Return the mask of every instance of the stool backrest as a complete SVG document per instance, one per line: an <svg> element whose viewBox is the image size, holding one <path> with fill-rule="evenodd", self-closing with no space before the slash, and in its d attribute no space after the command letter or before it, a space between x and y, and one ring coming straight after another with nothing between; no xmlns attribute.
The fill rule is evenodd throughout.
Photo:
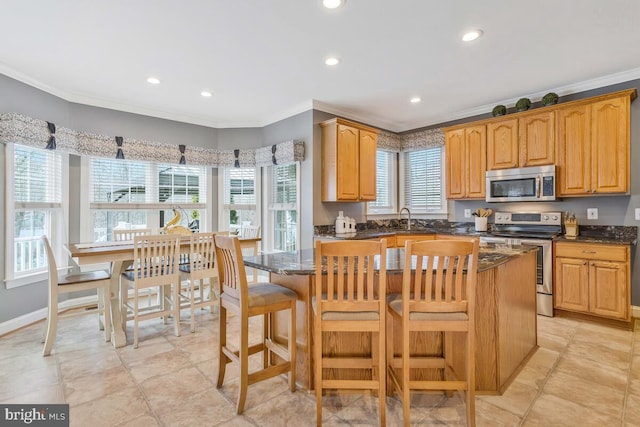
<svg viewBox="0 0 640 427"><path fill-rule="evenodd" d="M248 304L248 286L245 268L239 240L236 236L233 237L221 235L214 235L216 259L218 269L218 273L221 295L225 293L232 297L240 300L240 306L247 310Z"/></svg>

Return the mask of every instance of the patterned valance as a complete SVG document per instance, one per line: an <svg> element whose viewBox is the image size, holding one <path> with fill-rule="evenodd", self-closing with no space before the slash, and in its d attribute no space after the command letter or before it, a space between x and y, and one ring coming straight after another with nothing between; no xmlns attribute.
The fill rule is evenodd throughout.
<svg viewBox="0 0 640 427"><path fill-rule="evenodd" d="M406 134L400 135L382 131L378 134L377 143L378 148L385 150L398 152L409 151L434 147L444 145L445 141L444 134L440 128L436 129L424 130Z"/></svg>
<svg viewBox="0 0 640 427"><path fill-rule="evenodd" d="M62 127L55 127L56 150L72 154L101 157L115 159L119 148L127 160L134 160L167 163L179 163L183 157L186 164L220 167L261 167L273 165L271 152L272 146L257 149L239 149L237 158L232 150L221 150L190 146L179 147L180 145L146 141L123 137L120 144L114 143L116 137L77 131ZM15 113L2 113L0 117L0 143L16 143L37 148L45 148L52 135L48 122ZM287 141L276 145L276 158L280 164L304 160L304 143L300 141ZM266 150L269 154L266 160L256 154L261 150Z"/></svg>

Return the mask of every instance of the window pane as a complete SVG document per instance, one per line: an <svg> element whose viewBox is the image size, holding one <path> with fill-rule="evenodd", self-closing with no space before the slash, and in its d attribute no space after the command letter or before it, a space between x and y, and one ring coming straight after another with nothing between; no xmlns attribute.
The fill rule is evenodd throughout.
<svg viewBox="0 0 640 427"><path fill-rule="evenodd" d="M443 151L441 147L436 147L423 150L409 152L405 154L406 158L404 180L404 196L405 206L417 212L440 211L443 209L442 187L442 153Z"/></svg>
<svg viewBox="0 0 640 427"><path fill-rule="evenodd" d="M272 184L273 188L272 197L272 203L287 204L294 204L297 200L297 187L296 164L295 163L282 166L274 166L272 173Z"/></svg>
<svg viewBox="0 0 640 427"><path fill-rule="evenodd" d="M149 179L148 164L140 162L133 162L120 160L102 159L92 159L91 188L91 202L126 203L142 203L152 200L147 200L146 188L150 185Z"/></svg>
<svg viewBox="0 0 640 427"><path fill-rule="evenodd" d="M93 216L93 241L108 241L113 240L113 229L117 227L121 229L136 228L147 228L147 212L144 210L125 210L121 211L109 210L94 210L92 214Z"/></svg>
<svg viewBox="0 0 640 427"><path fill-rule="evenodd" d="M397 181L395 170L395 164L397 160L397 153L381 150L377 150L376 159L376 201L369 202L367 206L368 210L373 213L387 213L394 212L396 203L395 189Z"/></svg>
<svg viewBox="0 0 640 427"><path fill-rule="evenodd" d="M13 272L19 274L46 268L46 262L44 250L44 246L41 240L41 235L50 235L50 217L49 210L18 210L15 212L14 223L15 227L14 234L14 265Z"/></svg>
<svg viewBox="0 0 640 427"><path fill-rule="evenodd" d="M224 189L225 187L224 202L225 205L240 204L256 205L255 184L255 168L228 168L224 170Z"/></svg>
<svg viewBox="0 0 640 427"><path fill-rule="evenodd" d="M297 211L292 210L275 211L274 232L274 249L282 251L293 251L297 250Z"/></svg>
<svg viewBox="0 0 640 427"><path fill-rule="evenodd" d="M17 202L42 202L61 203L61 156L51 151L35 149L16 145L14 153L14 200Z"/></svg>
<svg viewBox="0 0 640 427"><path fill-rule="evenodd" d="M170 165L158 165L158 180L159 184L158 201L162 203L178 204L206 202L206 192L202 191L200 184L205 182L205 168Z"/></svg>

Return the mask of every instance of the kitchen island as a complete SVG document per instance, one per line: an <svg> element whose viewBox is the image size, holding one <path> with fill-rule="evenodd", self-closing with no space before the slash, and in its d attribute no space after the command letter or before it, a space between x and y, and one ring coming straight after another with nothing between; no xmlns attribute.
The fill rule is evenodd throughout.
<svg viewBox="0 0 640 427"><path fill-rule="evenodd" d="M537 348L536 313L536 247L526 246L499 246L492 244L483 244L480 248L476 297L476 386L478 393L501 395ZM315 291L315 264L313 248L294 252L266 254L245 258L246 266L270 272L270 282L280 284L296 292L298 296L297 313L297 378L300 386L311 390L313 383L313 358L312 343L313 313L311 307L311 299ZM370 340L358 334L351 336L331 337L325 341L325 348L334 353L364 354L368 352ZM403 248L392 248L387 251L387 293L401 292L404 252ZM412 337L412 352L427 355L441 354L442 340L440 333L429 332ZM283 318L275 321L273 325L277 339L287 340L287 320ZM463 338L452 340L453 348L464 345ZM462 353L454 368L464 370ZM354 372L350 375L367 375L365 373ZM434 374L424 372L424 379Z"/></svg>

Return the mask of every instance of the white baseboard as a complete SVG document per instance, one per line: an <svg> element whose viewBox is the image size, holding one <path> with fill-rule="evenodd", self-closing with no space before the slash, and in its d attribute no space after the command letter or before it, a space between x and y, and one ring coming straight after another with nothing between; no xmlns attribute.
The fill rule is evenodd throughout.
<svg viewBox="0 0 640 427"><path fill-rule="evenodd" d="M640 307L636 306L631 306L632 312L632 317L635 318L640 318Z"/></svg>
<svg viewBox="0 0 640 427"><path fill-rule="evenodd" d="M7 321L0 324L0 337L6 334L39 321L45 319L47 314L47 307L43 308ZM66 300L59 304L59 308L62 310L75 308L97 303L97 296L93 295Z"/></svg>

